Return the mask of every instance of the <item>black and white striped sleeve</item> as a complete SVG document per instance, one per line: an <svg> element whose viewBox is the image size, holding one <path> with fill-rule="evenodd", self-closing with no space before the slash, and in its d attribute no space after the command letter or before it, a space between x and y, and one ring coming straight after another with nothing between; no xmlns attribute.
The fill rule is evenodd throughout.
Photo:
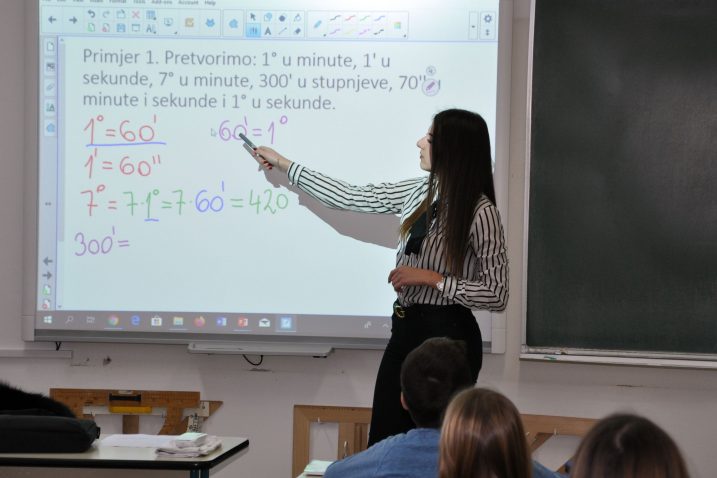
<svg viewBox="0 0 717 478"><path fill-rule="evenodd" d="M318 200L325 205L332 208L362 212L400 214L408 197L424 182L426 178L416 178L394 183L383 183L375 185L356 186L324 175L293 162L287 172L289 181L300 189Z"/></svg>
<svg viewBox="0 0 717 478"><path fill-rule="evenodd" d="M471 273L471 280L452 276L446 276L443 296L472 309L486 309L494 311L501 311L506 308L508 297L508 266L504 235L500 218L497 208L492 204L485 207L479 207L474 219L470 236L470 246L473 254L468 254L475 263L470 265Z"/></svg>

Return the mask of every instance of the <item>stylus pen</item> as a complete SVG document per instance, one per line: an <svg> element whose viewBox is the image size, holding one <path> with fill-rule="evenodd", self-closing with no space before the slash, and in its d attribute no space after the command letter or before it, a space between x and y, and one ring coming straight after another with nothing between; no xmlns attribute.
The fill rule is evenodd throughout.
<svg viewBox="0 0 717 478"><path fill-rule="evenodd" d="M256 149L256 146L251 142L247 136L242 133L239 133L239 137L250 147L253 149Z"/></svg>
<svg viewBox="0 0 717 478"><path fill-rule="evenodd" d="M242 145L247 152L253 156L257 156L263 159L263 156L262 156L255 151L253 147L248 144L250 143L243 143L243 145Z"/></svg>

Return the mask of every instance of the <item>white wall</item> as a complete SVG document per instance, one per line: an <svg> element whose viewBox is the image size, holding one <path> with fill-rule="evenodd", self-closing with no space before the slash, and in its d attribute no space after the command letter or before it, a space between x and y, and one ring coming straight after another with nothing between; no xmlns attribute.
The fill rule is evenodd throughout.
<svg viewBox="0 0 717 478"><path fill-rule="evenodd" d="M380 353L373 351L338 351L327 359L267 357L261 369L256 371L239 356L198 356L186 354L184 346L115 345L107 344L62 344L75 352L72 360L13 358L0 358L0 378L26 389L46 393L49 387L178 390L199 390L205 399L225 401L223 407L206 423L206 431L220 435L243 435L251 438L250 452L217 473L216 477L287 478L291 475L292 404L327 404L369 406ZM608 366L519 362L523 255L525 129L529 10L529 0L515 0L514 7L511 107L510 197L507 217L511 271L511 296L508 308L508 338L506 355L486 356L479 384L497 388L508 394L523 412L598 417L617 410L633 410L648 416L668 430L682 447L694 476L706 478L713 476L717 465L712 436L717 426L717 379L716 372ZM23 0L2 0L0 7L0 348L47 347L51 344L24 344L19 337L23 280L24 162L35 160L24 151L25 115L25 60L31 56L23 43L25 19ZM119 422L103 418L104 431L119 432ZM0 476L25 476L26 470L0 470ZM100 476L120 476L104 470ZM165 476L161 473L141 476Z"/></svg>

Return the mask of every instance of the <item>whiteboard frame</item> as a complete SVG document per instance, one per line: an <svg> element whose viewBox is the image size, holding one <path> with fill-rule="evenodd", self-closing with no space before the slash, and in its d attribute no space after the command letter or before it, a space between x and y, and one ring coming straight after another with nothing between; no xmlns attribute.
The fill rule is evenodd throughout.
<svg viewBox="0 0 717 478"><path fill-rule="evenodd" d="M58 341L124 343L188 344L199 342L214 341L211 337L203 336L170 337L161 333L151 338L135 337L125 334L113 336L94 334L84 336L80 333L37 337L35 333L35 302L37 282L37 222L39 205L37 196L38 184L38 147L36 135L38 131L38 68L39 6L37 0L25 2L25 34L24 45L27 59L24 71L26 79L24 97L27 106L24 124L26 133L24 139L24 172L25 178L23 214L25 220L23 228L24 239L23 260L24 270L22 300L22 339L27 342L40 341ZM513 5L512 0L500 0L496 112L495 165L494 180L498 205L502 214L504 233L508 235L507 219L509 210L510 108L512 45ZM503 354L506 350L507 326L506 311L484 313L482 320L490 325L490 329L483 339L483 353ZM277 350L282 351L292 344L321 345L329 344L336 348L359 349L383 349L388 340L330 338L318 341L314 338L300 336L282 344L280 339L276 340ZM258 342L274 341L277 337L251 336ZM223 336L218 342L236 341L230 336ZM247 336L240 336L235 340L246 344Z"/></svg>
<svg viewBox="0 0 717 478"><path fill-rule="evenodd" d="M498 68L496 118L496 128L495 149L496 153L494 179L496 194L496 199L501 216L505 237L509 237L508 222L508 213L510 205L509 193L510 173L509 165L510 161L510 115L512 44L513 2L508 0L500 0L499 27ZM494 354L502 354L506 352L507 332L507 320L506 311L500 312L491 312L491 323L490 352Z"/></svg>

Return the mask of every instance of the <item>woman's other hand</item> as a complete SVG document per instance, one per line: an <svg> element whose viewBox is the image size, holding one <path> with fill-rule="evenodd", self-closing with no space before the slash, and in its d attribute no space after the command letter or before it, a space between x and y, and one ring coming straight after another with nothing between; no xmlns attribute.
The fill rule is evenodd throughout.
<svg viewBox="0 0 717 478"><path fill-rule="evenodd" d="M415 268L406 266L399 266L391 271L389 275L388 280L392 285L395 291L400 291L403 287L408 286L424 285L433 287L444 278L442 275L432 270Z"/></svg>

